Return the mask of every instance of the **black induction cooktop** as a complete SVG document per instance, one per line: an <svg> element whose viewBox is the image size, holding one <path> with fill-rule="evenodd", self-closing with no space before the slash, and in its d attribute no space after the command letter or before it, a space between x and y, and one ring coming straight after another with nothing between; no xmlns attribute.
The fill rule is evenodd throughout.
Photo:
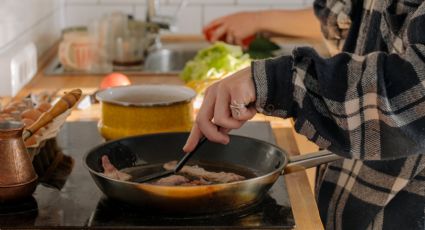
<svg viewBox="0 0 425 230"><path fill-rule="evenodd" d="M99 228L104 229L227 229L231 228L248 229L290 229L294 227L294 221L285 184L283 178L279 178L264 199L253 205L242 210L234 210L230 212L219 213L203 216L191 216L165 215L151 212L142 208L138 208L106 198L96 186L82 163L82 157L88 150L104 141L98 133L96 122L71 122L64 125L58 137L58 142L64 153L74 158L75 162L74 169L68 177L64 186L60 191L54 188L39 185L32 197L17 203L5 204L0 204L0 229L13 228L56 228L95 229ZM233 133L263 140L272 143L276 143L269 123L265 122L248 122L243 128Z"/></svg>

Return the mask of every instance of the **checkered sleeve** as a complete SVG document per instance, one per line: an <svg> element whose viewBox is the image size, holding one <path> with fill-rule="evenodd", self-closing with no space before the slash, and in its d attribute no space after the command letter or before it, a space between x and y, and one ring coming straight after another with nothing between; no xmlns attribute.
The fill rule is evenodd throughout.
<svg viewBox="0 0 425 230"><path fill-rule="evenodd" d="M256 61L252 63L252 73L256 88L257 99L256 104L258 110L268 115L294 118L296 130L322 147L348 158L371 160L393 159L422 153L425 146L425 35L425 8L422 12L416 13L409 23L407 39L403 39L405 50L402 54L391 54L384 52L373 52L363 56L356 55L349 53L340 53L328 59L322 58L311 48L298 48L294 49L292 56L284 56L272 59Z"/></svg>
<svg viewBox="0 0 425 230"><path fill-rule="evenodd" d="M353 5L351 0L316 0L314 3L314 11L317 17L321 24L321 29L323 34L326 39L333 40L339 40L347 37L348 31L351 25L351 18L350 16L352 11Z"/></svg>
<svg viewBox="0 0 425 230"><path fill-rule="evenodd" d="M345 43L345 39L347 38L349 29L350 29L352 22L351 16L355 10L352 9L356 7L355 0L316 0L313 5L316 16L320 22L321 26L321 30L326 44L331 54L334 54L340 51Z"/></svg>

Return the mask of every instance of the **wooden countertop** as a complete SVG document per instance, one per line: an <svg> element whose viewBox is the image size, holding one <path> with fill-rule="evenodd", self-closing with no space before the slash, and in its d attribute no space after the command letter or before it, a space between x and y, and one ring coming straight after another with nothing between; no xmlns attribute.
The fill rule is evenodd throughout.
<svg viewBox="0 0 425 230"><path fill-rule="evenodd" d="M318 210L307 175L305 171L292 173L284 176L285 178L296 224L296 229L323 229ZM102 76L91 75L81 76L44 76L44 69L49 61L56 55L56 46L41 58L39 66L40 71L27 86L22 89L15 99L19 99L26 96L30 93L47 91L48 92L57 92L66 91L73 88L81 88L85 94L89 94L95 91L102 80ZM291 155L297 155L316 148L315 146L299 136L294 132L291 121L259 115L254 118L258 120L270 121L279 146L287 151ZM184 84L177 76L167 75L133 75L129 77L133 84ZM83 110L74 110L68 120L70 121L81 120L91 120L99 118L99 105ZM314 146L306 149L305 146ZM2 99L8 102L8 99Z"/></svg>

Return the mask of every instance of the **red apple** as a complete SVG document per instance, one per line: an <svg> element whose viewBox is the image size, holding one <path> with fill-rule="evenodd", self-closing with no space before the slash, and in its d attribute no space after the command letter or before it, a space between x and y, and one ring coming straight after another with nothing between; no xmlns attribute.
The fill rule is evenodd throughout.
<svg viewBox="0 0 425 230"><path fill-rule="evenodd" d="M131 83L128 77L125 75L121 73L118 73L114 72L104 77L101 83L100 88L100 89L104 89L112 87L130 85Z"/></svg>

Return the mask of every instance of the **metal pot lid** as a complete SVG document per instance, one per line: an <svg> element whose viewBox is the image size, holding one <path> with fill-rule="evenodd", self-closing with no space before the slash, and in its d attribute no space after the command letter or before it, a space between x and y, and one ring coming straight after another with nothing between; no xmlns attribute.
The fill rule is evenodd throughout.
<svg viewBox="0 0 425 230"><path fill-rule="evenodd" d="M106 89L97 93L95 98L101 102L105 102L123 106L149 107L158 106L167 106L179 103L189 102L196 96L196 92L188 87L175 85L132 85L130 86L117 87Z"/></svg>

